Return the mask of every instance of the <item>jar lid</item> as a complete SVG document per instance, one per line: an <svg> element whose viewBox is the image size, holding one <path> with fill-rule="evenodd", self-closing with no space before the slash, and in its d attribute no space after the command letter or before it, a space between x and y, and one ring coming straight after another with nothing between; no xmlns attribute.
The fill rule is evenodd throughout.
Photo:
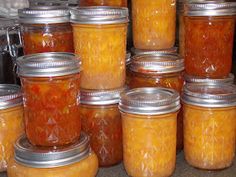
<svg viewBox="0 0 236 177"><path fill-rule="evenodd" d="M74 54L70 53L50 52L48 53L41 53L23 56L18 58L17 59L16 64L17 62L17 72L19 76L34 77L49 77L62 76L79 73L80 71L80 67L81 63L80 58L76 57Z"/></svg>
<svg viewBox="0 0 236 177"><path fill-rule="evenodd" d="M131 48L132 55L137 55L152 54L157 54L155 53L160 54L177 54L178 47L177 49L177 47L173 47L168 49L156 50L147 50L137 49L133 47L134 48Z"/></svg>
<svg viewBox="0 0 236 177"><path fill-rule="evenodd" d="M184 70L184 61L179 55L169 54L146 54L144 55L137 55L133 56L131 62L130 66L130 70L135 72L144 73L164 74L171 73L179 72Z"/></svg>
<svg viewBox="0 0 236 177"><path fill-rule="evenodd" d="M70 14L69 9L57 6L35 6L37 7L33 7L22 9L21 9L18 11L20 23L29 24L46 24L51 23L49 24L61 23L65 23L69 22Z"/></svg>
<svg viewBox="0 0 236 177"><path fill-rule="evenodd" d="M80 161L86 158L89 154L90 153L89 138L85 133L81 133L80 140L73 144L68 146L54 147L45 147L33 146L28 140L25 136L20 137L16 142L14 146L15 152L15 161L23 165L36 168L50 168L64 166L79 162Z"/></svg>
<svg viewBox="0 0 236 177"><path fill-rule="evenodd" d="M220 84L224 83L233 84L234 82L234 76L231 72L228 77L223 78L219 79L214 79L201 77L197 76L193 76L185 74L184 77L185 81L188 83L204 83L209 84L207 83L212 84Z"/></svg>
<svg viewBox="0 0 236 177"><path fill-rule="evenodd" d="M5 109L6 109L17 106L22 104L23 100L22 99L22 95L20 86L16 85L8 84L0 84L0 110Z"/></svg>
<svg viewBox="0 0 236 177"><path fill-rule="evenodd" d="M158 115L170 113L178 111L180 108L180 98L178 92L172 89L162 88L161 87L157 88L152 88L146 87L148 88L138 88L134 89L121 93L121 99L119 104L119 108L121 111L133 114L146 115Z"/></svg>
<svg viewBox="0 0 236 177"><path fill-rule="evenodd" d="M129 65L131 62L131 54L132 53L128 52L126 54L126 65Z"/></svg>
<svg viewBox="0 0 236 177"><path fill-rule="evenodd" d="M126 23L129 21L128 16L129 18L128 8L114 7L102 6L104 7L98 6L92 6L88 7L80 7L72 8L71 11L71 22L75 23L84 24L111 24L122 23Z"/></svg>
<svg viewBox="0 0 236 177"><path fill-rule="evenodd" d="M220 107L229 107L236 106L236 86L231 84L232 85L226 84L205 84L201 83L195 84L197 83L194 83L190 84L186 84L183 91L182 96L182 101L185 103L198 106L205 107L215 108Z"/></svg>
<svg viewBox="0 0 236 177"><path fill-rule="evenodd" d="M110 90L99 91L89 90L81 90L80 93L80 100L81 104L94 105L105 105L118 104L120 99L120 94L127 88L118 88L120 89Z"/></svg>
<svg viewBox="0 0 236 177"><path fill-rule="evenodd" d="M193 0L191 1L187 1L185 4L184 10L184 14L188 16L220 16L235 15L236 13L236 2L231 1L219 0L204 0L206 1L198 0Z"/></svg>

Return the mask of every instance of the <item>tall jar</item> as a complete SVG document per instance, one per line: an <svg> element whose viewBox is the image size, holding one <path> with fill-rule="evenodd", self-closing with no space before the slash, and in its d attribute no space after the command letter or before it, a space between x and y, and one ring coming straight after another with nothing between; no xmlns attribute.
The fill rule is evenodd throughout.
<svg viewBox="0 0 236 177"><path fill-rule="evenodd" d="M23 110L22 101L23 103L22 97L21 90L19 86L15 85L2 84L1 86L0 84L0 172L6 171L10 157L13 156L14 152L14 144L15 142L18 138L20 136L24 133L23 118Z"/></svg>
<svg viewBox="0 0 236 177"><path fill-rule="evenodd" d="M124 86L125 82L125 73L126 43L127 30L128 14L128 8L102 7L80 7L78 8L74 8L71 12L71 20L73 23L74 40L75 48L75 53L80 55L82 60L82 66L83 70L81 73L81 89L87 89L95 90L114 89L119 88Z"/></svg>
<svg viewBox="0 0 236 177"><path fill-rule="evenodd" d="M200 169L215 170L223 169L231 166L235 156L236 120L236 86L225 84L188 84L184 87L184 91L182 96L184 117L184 150L185 158L189 164Z"/></svg>
<svg viewBox="0 0 236 177"><path fill-rule="evenodd" d="M133 29L133 33L134 47L140 49L156 50L170 48L174 46L175 42L176 17L176 0L170 0L160 1L158 0L152 1L136 0L132 0L132 11Z"/></svg>
<svg viewBox="0 0 236 177"><path fill-rule="evenodd" d="M92 148L97 155L99 160L99 165L103 167L111 166L117 164L121 162L123 157L122 144L122 127L121 116L118 107L119 100L120 94L124 89L115 89L117 90L103 91L91 91L81 90L81 99L80 112L82 123L82 130L87 133L90 137L90 143Z"/></svg>
<svg viewBox="0 0 236 177"><path fill-rule="evenodd" d="M96 156L94 152L90 149L88 136L82 132L80 139L75 142L69 146L63 147L42 147L34 146L28 141L26 137L22 137L17 140L15 146L15 156L11 158L8 169L7 168L8 177L33 177L81 177L95 177L98 170L98 161Z"/></svg>
<svg viewBox="0 0 236 177"><path fill-rule="evenodd" d="M137 177L141 176L156 177L171 176L175 168L176 156L176 143L177 121L177 114L180 107L179 94L175 91L171 89L161 88L139 88L137 89L130 90L121 94L121 100L119 104L119 108L122 116L123 136L123 155L125 168L129 176Z"/></svg>
<svg viewBox="0 0 236 177"><path fill-rule="evenodd" d="M127 0L79 0L79 6L112 6L123 7L127 7Z"/></svg>
<svg viewBox="0 0 236 177"><path fill-rule="evenodd" d="M214 0L212 1L190 2L185 5L185 13L184 11L185 19L185 57L186 73L190 75L197 76L213 78L220 78L227 77L231 71L234 34L236 9L236 2L229 2Z"/></svg>
<svg viewBox="0 0 236 177"><path fill-rule="evenodd" d="M79 90L79 82L80 60L70 53L44 53L42 54L36 54L24 56L17 59L18 73L20 77L22 86L24 103L24 115L26 130L26 134L29 140L33 145L44 146L59 146L69 144L77 141L80 135L81 126L81 122L79 114L79 102L78 98Z"/></svg>
<svg viewBox="0 0 236 177"><path fill-rule="evenodd" d="M70 14L68 9L60 7L41 6L43 7L35 7L19 10L19 18L22 28L22 35L24 47L24 53L25 55L29 54L49 52L74 52L72 27L69 21Z"/></svg>

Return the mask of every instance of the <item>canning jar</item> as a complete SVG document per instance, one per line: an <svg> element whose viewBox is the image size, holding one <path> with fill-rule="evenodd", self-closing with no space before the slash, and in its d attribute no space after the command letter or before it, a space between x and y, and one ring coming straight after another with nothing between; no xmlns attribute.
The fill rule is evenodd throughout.
<svg viewBox="0 0 236 177"><path fill-rule="evenodd" d="M131 47L131 52L133 56L136 55L151 54L157 54L155 53L160 54L177 54L177 52L178 48L176 47L168 48L168 49L152 50L146 50L138 49L133 47L132 49Z"/></svg>
<svg viewBox="0 0 236 177"><path fill-rule="evenodd" d="M81 73L81 88L94 90L115 89L124 86L125 80L125 67L126 45L127 28L128 16L128 8L102 7L80 7L78 8L74 8L71 12L71 20L73 23L74 40L75 48L75 53L80 55L82 60L82 66L83 70Z"/></svg>
<svg viewBox="0 0 236 177"><path fill-rule="evenodd" d="M123 7L127 7L127 0L79 0L79 6L112 6Z"/></svg>
<svg viewBox="0 0 236 177"><path fill-rule="evenodd" d="M16 85L5 84L1 84L0 87L0 172L5 171L7 167L10 157L14 154L13 150L14 144L18 137L22 135L24 133L23 118L22 96L20 87Z"/></svg>
<svg viewBox="0 0 236 177"><path fill-rule="evenodd" d="M176 16L176 0L154 1L132 0L132 7L133 33L134 47L140 49L154 50L165 49L173 47L175 43Z"/></svg>
<svg viewBox="0 0 236 177"><path fill-rule="evenodd" d="M234 38L235 18L236 12L235 10L236 6L236 2L228 2L216 0L211 1L187 3L184 14L185 16L185 57L186 73L190 75L213 78L220 78L228 76L231 70L232 62L233 42Z"/></svg>
<svg viewBox="0 0 236 177"><path fill-rule="evenodd" d="M68 9L60 7L46 6L40 7L33 7L19 10L19 18L22 28L22 35L24 47L24 55L29 54L49 52L74 52L73 41L73 37L72 28L69 19L70 14Z"/></svg>
<svg viewBox="0 0 236 177"><path fill-rule="evenodd" d="M189 164L200 169L213 170L223 169L229 167L232 163L235 155L236 121L236 86L225 84L188 84L184 86L184 91L182 96L184 117L184 148L185 158Z"/></svg>
<svg viewBox="0 0 236 177"><path fill-rule="evenodd" d="M22 86L24 102L24 114L26 130L26 134L32 144L42 146L58 146L72 143L78 139L80 135L81 124L78 107L79 103L78 97L79 91L79 82L80 60L70 53L43 53L41 54L36 54L24 56L17 59L18 73L20 77Z"/></svg>
<svg viewBox="0 0 236 177"><path fill-rule="evenodd" d="M95 91L81 90L81 97L80 114L82 122L82 130L87 133L90 137L90 143L92 148L97 155L99 160L99 165L105 167L114 165L120 163L122 160L123 153L122 150L122 127L121 116L118 107L119 100L120 94L124 89L115 89L117 90L101 91Z"/></svg>
<svg viewBox="0 0 236 177"><path fill-rule="evenodd" d="M123 140L123 155L125 168L129 176L137 177L141 176L156 177L171 176L175 168L176 156L176 148L177 114L180 107L179 94L175 91L171 89L161 88L138 88L121 93L121 100L119 104L119 108L122 116Z"/></svg>
<svg viewBox="0 0 236 177"><path fill-rule="evenodd" d="M15 146L15 154L14 158L11 158L7 171L9 177L33 177L31 176L38 177L95 177L98 170L98 161L96 156L94 152L90 149L88 136L82 132L80 139L73 144L68 146L56 147L42 147L34 146L28 141L26 137L22 137L17 140Z"/></svg>

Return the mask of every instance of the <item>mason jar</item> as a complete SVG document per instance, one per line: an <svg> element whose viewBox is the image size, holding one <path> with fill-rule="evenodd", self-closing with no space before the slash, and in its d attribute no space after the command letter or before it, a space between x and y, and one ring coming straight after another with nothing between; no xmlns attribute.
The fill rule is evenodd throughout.
<svg viewBox="0 0 236 177"><path fill-rule="evenodd" d="M24 47L24 53L25 55L29 54L49 52L74 52L73 41L73 35L69 17L70 17L70 11L66 8L54 6L37 6L35 7L27 8L19 10L19 20L22 27L22 36Z"/></svg>
<svg viewBox="0 0 236 177"><path fill-rule="evenodd" d="M56 147L44 147L34 146L29 142L25 136L20 137L15 144L15 155L11 159L7 171L8 177L16 177L20 176L29 177L53 177L95 177L98 170L98 161L96 156L94 152L90 149L89 142L89 138L86 134L82 133L79 140L72 144L68 146Z"/></svg>
<svg viewBox="0 0 236 177"><path fill-rule="evenodd" d="M126 41L127 32L128 16L128 8L104 7L79 7L71 10L71 21L73 24L74 39L75 49L75 53L80 55L82 60L82 66L83 70L81 73L81 89L101 90L116 89L124 86L125 82L125 73Z"/></svg>
<svg viewBox="0 0 236 177"><path fill-rule="evenodd" d="M36 54L24 56L17 59L18 73L20 77L22 86L24 103L24 115L26 130L26 134L32 144L40 146L57 146L69 144L77 141L80 135L81 126L81 122L78 109L79 103L78 97L79 91L80 60L71 53L42 53L40 54Z"/></svg>
<svg viewBox="0 0 236 177"><path fill-rule="evenodd" d="M10 157L13 156L14 152L14 144L18 137L22 135L24 132L23 120L23 116L22 95L20 87L16 85L6 84L0 84L0 172L6 171Z"/></svg>
<svg viewBox="0 0 236 177"><path fill-rule="evenodd" d="M185 9L184 13L185 17L185 61L186 73L190 75L197 76L213 78L223 78L228 76L231 71L232 63L233 46L234 36L236 8L236 2L228 1L228 2L216 0L210 1L204 1L194 2L190 1L185 4Z"/></svg>
<svg viewBox="0 0 236 177"><path fill-rule="evenodd" d="M227 84L189 84L185 85L182 97L184 121L184 152L186 161L191 165L197 168L209 170L217 170L229 167L233 162L235 156L236 120L236 86Z"/></svg>
<svg viewBox="0 0 236 177"><path fill-rule="evenodd" d="M119 107L122 117L123 139L123 159L125 168L129 176L137 177L140 176L156 177L171 176L175 168L176 156L176 143L177 121L177 114L180 108L179 94L172 89L160 88L139 88L130 90L122 93Z"/></svg>

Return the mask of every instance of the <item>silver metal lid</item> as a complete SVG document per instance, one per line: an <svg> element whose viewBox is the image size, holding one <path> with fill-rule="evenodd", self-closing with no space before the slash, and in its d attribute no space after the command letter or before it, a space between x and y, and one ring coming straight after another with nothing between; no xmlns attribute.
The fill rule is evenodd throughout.
<svg viewBox="0 0 236 177"><path fill-rule="evenodd" d="M128 8L113 7L103 6L104 7L98 6L91 6L89 7L81 7L71 8L71 22L75 23L84 24L111 24L122 23L126 23L129 21L128 16L129 18Z"/></svg>
<svg viewBox="0 0 236 177"><path fill-rule="evenodd" d="M61 7L55 6L36 6L38 7L33 7L29 8L21 9L18 11L20 23L27 24L46 24L51 23L49 24L60 23L66 23L70 21L70 14L69 9Z"/></svg>
<svg viewBox="0 0 236 177"><path fill-rule="evenodd" d="M220 16L235 15L236 13L236 2L231 1L219 0L190 0L192 1L187 1L184 6L184 14L188 16Z"/></svg>
<svg viewBox="0 0 236 177"><path fill-rule="evenodd" d="M221 107L229 107L236 106L236 87L235 85L223 84L195 84L191 83L193 84L186 84L183 91L182 96L182 100L183 102L191 105L195 105L197 106L214 108Z"/></svg>
<svg viewBox="0 0 236 177"><path fill-rule="evenodd" d="M131 54L132 53L128 52L126 54L126 65L129 65L131 62Z"/></svg>
<svg viewBox="0 0 236 177"><path fill-rule="evenodd" d="M66 146L58 147L40 147L31 145L25 135L21 137L16 141L14 148L15 148L15 160L19 163L23 165L35 168L50 168L64 166L79 162L80 161L86 158L89 154L90 153L89 138L85 133L81 133L81 135L80 140L73 144L65 147Z"/></svg>
<svg viewBox="0 0 236 177"><path fill-rule="evenodd" d="M81 62L79 57L75 57L75 55L71 53L50 52L48 53L43 53L28 55L17 58L17 72L19 76L34 77L45 77L62 76L79 73L80 72L80 68Z"/></svg>
<svg viewBox="0 0 236 177"><path fill-rule="evenodd" d="M174 90L173 89L161 88L150 88L146 87L148 88L139 88L127 91L122 93L121 95L121 99L119 105L119 109L123 112L134 114L145 115L158 115L170 113L178 111L180 108L180 97L178 93Z"/></svg>
<svg viewBox="0 0 236 177"><path fill-rule="evenodd" d="M233 84L234 82L234 78L235 78L233 74L231 72L228 77L223 78L219 79L213 79L201 77L193 76L185 74L184 77L185 81L188 83L199 83L214 84L220 84L224 83Z"/></svg>
<svg viewBox="0 0 236 177"><path fill-rule="evenodd" d="M133 47L134 48L131 48L132 55L137 55L152 54L157 54L155 53L160 54L177 54L178 47L177 49L177 47L173 47L168 49L156 50L147 50L137 49Z"/></svg>
<svg viewBox="0 0 236 177"><path fill-rule="evenodd" d="M22 95L20 86L16 85L8 84L0 84L0 110L5 109L6 109L17 106L22 104L23 100L22 99Z"/></svg>
<svg viewBox="0 0 236 177"><path fill-rule="evenodd" d="M130 66L130 70L135 72L144 73L164 74L171 73L179 72L184 70L184 60L179 55L163 54L146 54L144 55L137 55L133 56L131 62Z"/></svg>
<svg viewBox="0 0 236 177"><path fill-rule="evenodd" d="M81 90L80 93L80 100L81 104L94 105L105 105L118 104L120 99L120 94L127 88L119 88L121 89L109 90L100 91L86 90Z"/></svg>

